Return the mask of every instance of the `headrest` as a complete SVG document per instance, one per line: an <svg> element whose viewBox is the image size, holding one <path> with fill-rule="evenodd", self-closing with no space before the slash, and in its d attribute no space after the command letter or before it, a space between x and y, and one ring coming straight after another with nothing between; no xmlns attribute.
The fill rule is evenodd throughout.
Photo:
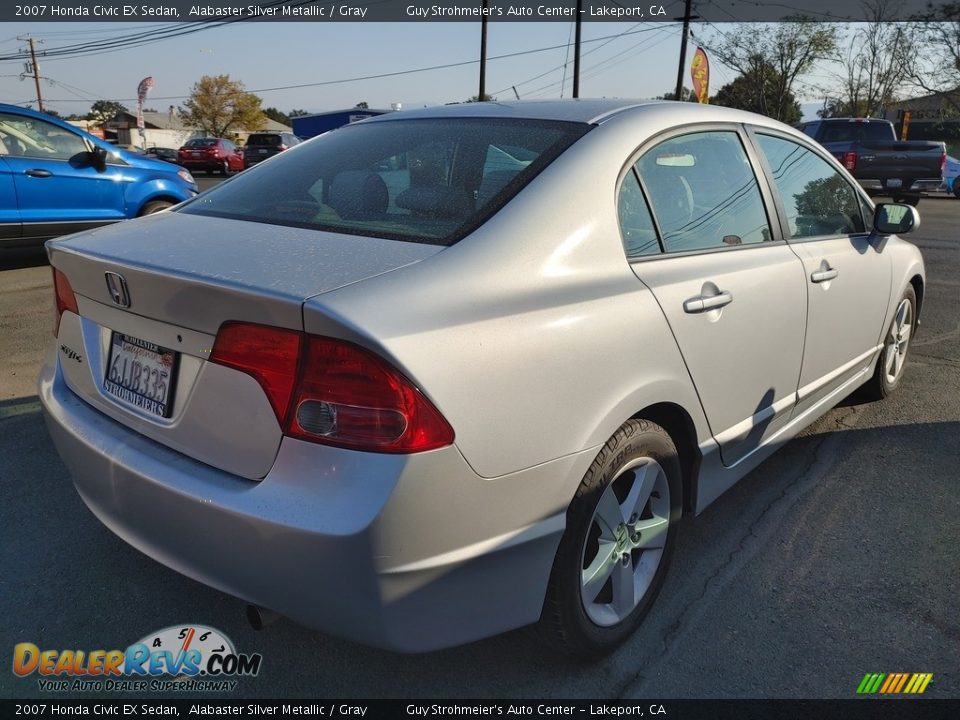
<svg viewBox="0 0 960 720"><path fill-rule="evenodd" d="M363 170L351 170L338 173L331 182L328 204L343 218L353 218L366 215L382 214L386 212L389 200L387 185L377 173Z"/></svg>
<svg viewBox="0 0 960 720"><path fill-rule="evenodd" d="M471 212L471 202L469 196L464 189L441 185L428 185L430 186L411 187L399 194L396 199L396 205L411 212L436 218L457 219L465 218Z"/></svg>

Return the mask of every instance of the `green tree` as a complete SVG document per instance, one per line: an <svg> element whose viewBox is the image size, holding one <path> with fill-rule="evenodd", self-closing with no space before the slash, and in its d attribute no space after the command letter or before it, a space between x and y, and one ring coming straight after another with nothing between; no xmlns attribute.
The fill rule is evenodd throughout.
<svg viewBox="0 0 960 720"><path fill-rule="evenodd" d="M231 80L228 74L215 76L204 76L193 86L191 94L182 107L181 112L184 122L206 134L217 137L225 137L229 133L241 130L255 131L262 128L266 118L261 106L261 98L251 93L247 92L242 82Z"/></svg>
<svg viewBox="0 0 960 720"><path fill-rule="evenodd" d="M743 79L737 89L740 103L750 100L751 109L785 122L790 122L794 114L795 99L794 87L800 78L810 72L819 61L834 58L839 36L838 30L832 23L818 23L805 16L791 16L784 22L769 26L752 24L741 25L724 35L722 39L709 48L717 59L725 65L738 71Z"/></svg>
<svg viewBox="0 0 960 720"><path fill-rule="evenodd" d="M264 114L270 119L288 126L290 125L290 116L274 107L268 107L263 110Z"/></svg>
<svg viewBox="0 0 960 720"><path fill-rule="evenodd" d="M102 127L119 113L128 111L126 107L118 102L106 100L99 100L94 102L86 119L98 127Z"/></svg>
<svg viewBox="0 0 960 720"><path fill-rule="evenodd" d="M681 101L688 102L698 102L696 95L692 89L684 86L681 92ZM675 91L669 91L657 96L652 99L657 100L667 100L671 101L675 100Z"/></svg>
<svg viewBox="0 0 960 720"><path fill-rule="evenodd" d="M466 102L470 103L477 102L481 102L496 101L496 98L486 93L485 92L482 98L478 95L474 95L469 98Z"/></svg>
<svg viewBox="0 0 960 720"><path fill-rule="evenodd" d="M355 106L356 109L367 109L369 108L369 104L365 101L360 101L362 102L358 102Z"/></svg>
<svg viewBox="0 0 960 720"><path fill-rule="evenodd" d="M292 119L292 118L305 116L311 114L307 111L302 109L293 109L287 113L288 117Z"/></svg>
<svg viewBox="0 0 960 720"><path fill-rule="evenodd" d="M757 58L756 66L719 89L716 96L710 101L718 105L745 110L769 116L789 124L800 122L802 115L800 106L791 92L782 95L782 79L774 67Z"/></svg>

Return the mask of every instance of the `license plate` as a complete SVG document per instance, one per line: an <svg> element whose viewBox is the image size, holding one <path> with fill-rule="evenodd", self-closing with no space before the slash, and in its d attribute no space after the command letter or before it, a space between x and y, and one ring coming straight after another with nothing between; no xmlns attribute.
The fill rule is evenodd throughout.
<svg viewBox="0 0 960 720"><path fill-rule="evenodd" d="M268 152L268 150L266 149L259 149L258 152L259 154L266 155Z"/></svg>
<svg viewBox="0 0 960 720"><path fill-rule="evenodd" d="M902 179L888 179L886 182L888 188L900 188L902 185Z"/></svg>
<svg viewBox="0 0 960 720"><path fill-rule="evenodd" d="M192 151L191 154L194 157L200 157L204 154L202 152L198 151Z"/></svg>
<svg viewBox="0 0 960 720"><path fill-rule="evenodd" d="M110 394L122 401L159 417L170 418L172 393L179 357L177 352L131 336L116 332L112 334L104 389Z"/></svg>

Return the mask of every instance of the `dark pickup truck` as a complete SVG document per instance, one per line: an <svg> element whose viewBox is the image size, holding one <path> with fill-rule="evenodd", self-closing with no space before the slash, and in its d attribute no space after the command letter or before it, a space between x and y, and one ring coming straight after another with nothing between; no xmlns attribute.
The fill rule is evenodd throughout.
<svg viewBox="0 0 960 720"><path fill-rule="evenodd" d="M935 190L941 185L943 168L946 158L944 143L927 141L898 141L892 123L886 120L874 119L831 118L800 124L799 129L816 140L835 156L858 181L869 195L891 195L895 202L905 202L916 206L923 191Z"/></svg>

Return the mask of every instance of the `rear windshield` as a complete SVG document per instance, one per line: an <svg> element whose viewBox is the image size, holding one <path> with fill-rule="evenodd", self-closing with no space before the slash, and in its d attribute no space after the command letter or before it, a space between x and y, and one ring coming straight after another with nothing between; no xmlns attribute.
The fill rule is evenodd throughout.
<svg viewBox="0 0 960 720"><path fill-rule="evenodd" d="M251 146L276 147L282 144L280 135L272 134L267 135L250 135L247 141L247 146Z"/></svg>
<svg viewBox="0 0 960 720"><path fill-rule="evenodd" d="M841 142L858 142L891 141L895 139L889 124L876 122L854 122L826 123L823 132L823 136L820 141L824 143Z"/></svg>
<svg viewBox="0 0 960 720"><path fill-rule="evenodd" d="M346 126L305 143L181 206L182 212L449 246L483 222L591 126L581 123L504 119L448 118L372 122Z"/></svg>
<svg viewBox="0 0 960 720"><path fill-rule="evenodd" d="M188 147L208 147L215 146L217 142L217 139L211 138L204 138L200 139L193 139L188 141L185 146Z"/></svg>

